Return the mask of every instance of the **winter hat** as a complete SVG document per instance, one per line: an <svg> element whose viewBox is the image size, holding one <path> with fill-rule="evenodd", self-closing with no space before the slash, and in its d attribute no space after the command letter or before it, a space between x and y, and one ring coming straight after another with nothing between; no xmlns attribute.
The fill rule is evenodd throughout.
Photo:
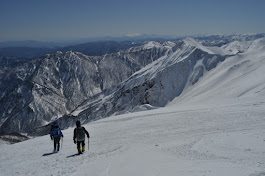
<svg viewBox="0 0 265 176"><path fill-rule="evenodd" d="M81 126L81 124L79 120L76 121L76 126L79 127Z"/></svg>
<svg viewBox="0 0 265 176"><path fill-rule="evenodd" d="M54 121L53 124L54 126L58 126L58 122L56 121Z"/></svg>

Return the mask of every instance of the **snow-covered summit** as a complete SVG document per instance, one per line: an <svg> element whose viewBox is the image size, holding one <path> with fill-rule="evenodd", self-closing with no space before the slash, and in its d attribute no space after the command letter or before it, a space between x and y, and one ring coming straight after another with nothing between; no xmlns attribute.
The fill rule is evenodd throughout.
<svg viewBox="0 0 265 176"><path fill-rule="evenodd" d="M252 40L237 40L227 44L221 47L222 48L234 54L248 52L252 52L252 50L255 50L261 47L264 47L265 43L265 38L258 38L260 39Z"/></svg>
<svg viewBox="0 0 265 176"><path fill-rule="evenodd" d="M177 45L176 44L175 42L167 41L168 42L164 42L162 45L167 47L171 47L171 48Z"/></svg>
<svg viewBox="0 0 265 176"><path fill-rule="evenodd" d="M236 54L231 50L226 49L228 48L223 47L209 46L205 46L200 43L200 42L195 40L195 39L188 37L183 40L184 42L186 47L192 47L197 48L207 53L212 54L223 55L221 56L230 55Z"/></svg>
<svg viewBox="0 0 265 176"><path fill-rule="evenodd" d="M150 49L155 47L158 48L163 47L159 42L151 41L149 42L142 47L145 49Z"/></svg>
<svg viewBox="0 0 265 176"><path fill-rule="evenodd" d="M234 54L245 52L250 46L252 43L252 41L234 41L222 47L223 48L227 50L228 51L229 51Z"/></svg>
<svg viewBox="0 0 265 176"><path fill-rule="evenodd" d="M261 49L259 48L264 48L265 46L265 37L263 38L261 38L253 41L250 46L248 51L250 52L254 50Z"/></svg>
<svg viewBox="0 0 265 176"><path fill-rule="evenodd" d="M183 41L185 44L185 46L189 47L191 46L202 50L203 51L204 51L210 54L215 54L211 51L206 47L205 47L198 42L194 39L189 37L185 38Z"/></svg>

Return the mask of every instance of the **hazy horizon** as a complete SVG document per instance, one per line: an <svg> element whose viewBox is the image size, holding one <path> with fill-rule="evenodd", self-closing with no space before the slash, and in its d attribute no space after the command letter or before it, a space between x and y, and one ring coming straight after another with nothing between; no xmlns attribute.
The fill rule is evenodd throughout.
<svg viewBox="0 0 265 176"><path fill-rule="evenodd" d="M144 34L149 35L176 36L186 36L204 34L221 34L228 35L234 33L265 33L265 27L264 18L265 14L263 8L265 5L265 1L259 0L237 0L231 1L225 0L221 1L213 0L203 0L199 1L193 0L184 1L176 0L133 0L115 0L111 1L103 0L94 1L90 0L81 0L77 1L63 0L59 0L55 1L51 0L40 1L26 0L0 0L0 21L1 25L0 32L0 42L13 41L21 41L28 40L49 42L60 41L78 40L90 38L107 37L118 37L125 36L132 37Z"/></svg>
<svg viewBox="0 0 265 176"><path fill-rule="evenodd" d="M168 35L148 34L140 34L133 36L129 35L131 34L120 36L103 36L87 37L81 38L67 39L61 39L55 40L57 39L49 40L26 39L20 40L14 40L0 41L0 43L19 42L34 42L53 43L62 43L84 41L92 41L90 42L97 41L126 41L126 39L130 39L131 38L133 40L139 37L141 41L141 37L146 37L149 39L155 38L168 39L191 37L196 37L211 36L220 35L224 36L235 35L250 35L261 34L265 34L264 32L262 33L210 33L204 34L176 35Z"/></svg>

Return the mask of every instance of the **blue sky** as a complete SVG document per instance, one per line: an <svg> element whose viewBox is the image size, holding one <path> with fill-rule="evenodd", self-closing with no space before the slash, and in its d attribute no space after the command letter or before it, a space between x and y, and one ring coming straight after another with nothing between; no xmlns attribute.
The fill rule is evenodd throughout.
<svg viewBox="0 0 265 176"><path fill-rule="evenodd" d="M62 40L69 40L93 37L114 36L145 34L152 34L178 36L197 34L220 34L243 33L265 33L265 9L265 0L166 0L0 0L0 41L25 40L55 41Z"/></svg>

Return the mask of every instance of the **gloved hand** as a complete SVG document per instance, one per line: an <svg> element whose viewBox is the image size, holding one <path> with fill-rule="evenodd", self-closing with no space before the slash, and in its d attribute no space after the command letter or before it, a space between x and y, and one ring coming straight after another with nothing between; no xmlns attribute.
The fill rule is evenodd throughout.
<svg viewBox="0 0 265 176"><path fill-rule="evenodd" d="M75 139L74 141L75 145L77 143Z"/></svg>
<svg viewBox="0 0 265 176"><path fill-rule="evenodd" d="M53 137L51 135L51 140L53 140Z"/></svg>

